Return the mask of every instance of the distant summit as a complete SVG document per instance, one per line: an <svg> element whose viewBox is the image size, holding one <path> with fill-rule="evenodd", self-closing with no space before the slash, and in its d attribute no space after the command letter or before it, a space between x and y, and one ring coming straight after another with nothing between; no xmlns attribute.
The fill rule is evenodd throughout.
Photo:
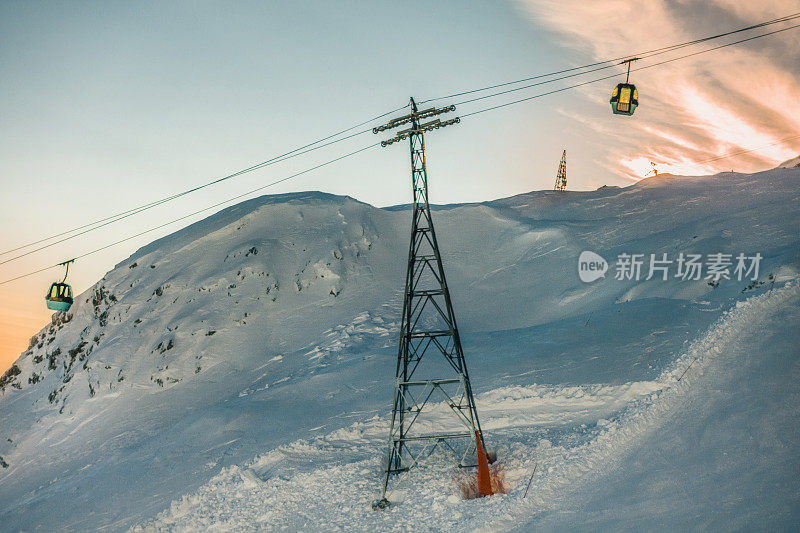
<svg viewBox="0 0 800 533"><path fill-rule="evenodd" d="M782 163L775 168L787 168L800 167L800 155L796 156L798 157L793 158Z"/></svg>

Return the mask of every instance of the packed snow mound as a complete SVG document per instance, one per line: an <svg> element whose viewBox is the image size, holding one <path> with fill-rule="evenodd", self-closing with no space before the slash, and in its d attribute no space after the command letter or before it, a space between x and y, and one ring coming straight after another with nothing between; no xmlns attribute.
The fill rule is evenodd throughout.
<svg viewBox="0 0 800 533"><path fill-rule="evenodd" d="M77 298L69 313L56 313L0 382L0 476L1 521L10 529L99 528L121 529L151 519L183 495L197 490L224 469L243 466L274 449L342 431L354 440L352 426L388 415L408 241L409 207L379 209L347 197L310 192L257 198L232 207L140 249ZM591 438L630 405L660 390L659 375L722 313L749 296L777 289L800 274L800 169L790 168L759 173L693 177L661 176L630 187L583 192L540 191L478 204L437 206L434 218L475 392L487 411L487 433L508 431L508 449L529 449L542 437L569 450ZM614 279L613 273L593 283L582 283L577 274L578 255L589 249L612 263L619 254L761 253L760 273L752 280ZM348 463L377 477L381 450L366 441L362 465ZM313 458L301 468L312 471L322 463ZM69 493L73 506L63 507L63 494Z"/></svg>
<svg viewBox="0 0 800 533"><path fill-rule="evenodd" d="M796 156L798 157L793 158L782 163L777 167L775 168L789 168L800 167L800 156Z"/></svg>

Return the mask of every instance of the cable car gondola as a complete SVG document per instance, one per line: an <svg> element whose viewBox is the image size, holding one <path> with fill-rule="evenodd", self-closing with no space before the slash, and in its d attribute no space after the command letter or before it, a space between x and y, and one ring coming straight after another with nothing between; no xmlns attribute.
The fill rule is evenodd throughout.
<svg viewBox="0 0 800 533"><path fill-rule="evenodd" d="M634 84L629 83L630 63L639 58L633 58L624 61L619 64L627 63L628 69L625 83L619 83L612 92L610 101L612 108L613 114L632 115L638 105L638 91Z"/></svg>
<svg viewBox="0 0 800 533"><path fill-rule="evenodd" d="M52 283L45 297L47 308L56 311L60 311L64 312L68 311L73 303L73 296L71 286L65 282L68 274L69 265L75 259L58 264L66 266L66 270L64 278L61 282L56 282Z"/></svg>

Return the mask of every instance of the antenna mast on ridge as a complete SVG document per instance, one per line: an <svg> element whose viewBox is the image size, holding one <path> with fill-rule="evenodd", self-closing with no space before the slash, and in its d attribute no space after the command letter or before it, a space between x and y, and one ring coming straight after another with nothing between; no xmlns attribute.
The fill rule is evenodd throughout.
<svg viewBox="0 0 800 533"><path fill-rule="evenodd" d="M561 191L565 190L567 184L566 169L566 150L564 150L560 161L557 173L554 189Z"/></svg>

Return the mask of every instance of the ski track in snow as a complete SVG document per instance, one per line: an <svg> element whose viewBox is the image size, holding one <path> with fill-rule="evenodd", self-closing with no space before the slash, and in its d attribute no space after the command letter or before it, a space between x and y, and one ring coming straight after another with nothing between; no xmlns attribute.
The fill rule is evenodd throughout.
<svg viewBox="0 0 800 533"><path fill-rule="evenodd" d="M726 347L768 320L771 312L800 297L796 280L772 291L736 304L654 381L637 382L614 386L602 385L563 387L537 385L504 387L481 394L476 399L489 446L498 450L509 494L464 502L456 493L453 468L442 460L430 462L408 474L399 489L389 495L394 505L382 512L371 511L370 504L378 495L388 420L377 416L312 440L301 440L272 450L246 465L228 467L195 492L179 499L154 519L136 527L133 531L324 530L507 530L528 522L586 480L601 474L681 408L684 392L703 383L704 374L712 370L725 371ZM538 465L527 499L521 498L534 467Z"/></svg>

